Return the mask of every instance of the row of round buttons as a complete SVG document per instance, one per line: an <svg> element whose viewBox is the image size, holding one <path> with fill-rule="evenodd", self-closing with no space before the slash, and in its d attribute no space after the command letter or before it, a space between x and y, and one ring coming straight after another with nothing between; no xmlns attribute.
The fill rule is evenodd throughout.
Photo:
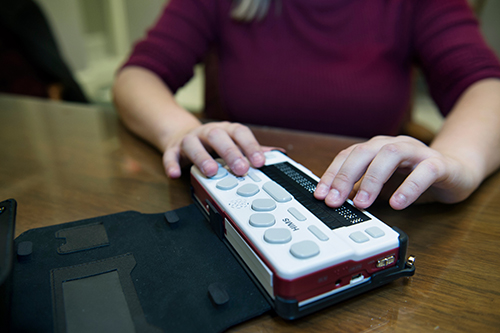
<svg viewBox="0 0 500 333"><path fill-rule="evenodd" d="M275 224L275 219L274 215L266 212L276 209L276 202L287 202L293 198L286 191L272 182L267 182L264 186L264 190L274 199L256 199L252 201L252 210L259 212L251 215L249 220L249 224L258 228L269 228ZM308 240L292 244L290 248L290 253L295 257L301 259L309 258L319 254L319 246L313 241ZM265 241L272 244L284 244L289 242L293 239L290 230L283 228L272 228L265 231L264 236ZM237 189L237 194L244 197L251 197L257 194L260 190L258 186L254 184L245 184ZM226 191L235 188L238 184L238 180L230 176L219 181L216 185L218 189ZM305 218L295 207L290 213L295 216L300 220L305 220ZM228 173L222 166L217 173L217 178L224 178ZM315 231L318 228L310 230L318 237L329 238L321 232Z"/></svg>

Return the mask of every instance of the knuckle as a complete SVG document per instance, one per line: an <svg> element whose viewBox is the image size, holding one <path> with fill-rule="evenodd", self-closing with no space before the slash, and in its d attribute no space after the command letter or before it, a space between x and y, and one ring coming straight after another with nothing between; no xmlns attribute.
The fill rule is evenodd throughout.
<svg viewBox="0 0 500 333"><path fill-rule="evenodd" d="M397 140L404 143L420 146L420 147L427 146L426 144L419 140L411 136L407 135L400 135L396 137Z"/></svg>
<svg viewBox="0 0 500 333"><path fill-rule="evenodd" d="M215 139L216 139L222 135L226 131L220 127L216 126L218 127L212 127L209 129L208 130L206 136L208 141L212 141Z"/></svg>
<svg viewBox="0 0 500 333"><path fill-rule="evenodd" d="M186 147L189 143L191 141L195 138L195 136L191 134L187 134L181 139L181 143L180 144L182 148Z"/></svg>
<svg viewBox="0 0 500 333"><path fill-rule="evenodd" d="M401 149L398 144L393 143L389 143L389 144L384 145L381 149L382 152L387 153L392 155L396 155L401 153Z"/></svg>
<svg viewBox="0 0 500 333"><path fill-rule="evenodd" d="M426 168L426 172L427 172L437 179L438 178L444 173L445 166L443 162L438 158L430 158L421 162L422 166Z"/></svg>
<svg viewBox="0 0 500 333"><path fill-rule="evenodd" d="M337 157L341 157L344 158L348 156L349 156L350 153L352 149L346 148L348 149L344 149L340 151L337 155ZM350 148L356 148L354 147L356 146L352 147Z"/></svg>
<svg viewBox="0 0 500 333"><path fill-rule="evenodd" d="M371 184L378 185L384 182L381 179L375 175L371 173L366 173L363 177L363 183L367 184Z"/></svg>
<svg viewBox="0 0 500 333"><path fill-rule="evenodd" d="M395 137L398 139L407 141L405 140L411 140L414 138L408 135L399 135Z"/></svg>
<svg viewBox="0 0 500 333"><path fill-rule="evenodd" d="M198 164L202 162L205 156L202 151L197 151L192 154L192 159L195 164Z"/></svg>
<svg viewBox="0 0 500 333"><path fill-rule="evenodd" d="M248 127L239 123L233 123L229 126L228 130L230 134L234 137L239 136L247 136L251 131Z"/></svg>
<svg viewBox="0 0 500 333"><path fill-rule="evenodd" d="M370 140L366 141L366 144L373 144L380 145L384 143L385 142L391 141L393 138L393 137L382 135L379 135L372 137Z"/></svg>
<svg viewBox="0 0 500 333"><path fill-rule="evenodd" d="M335 177L335 180L338 182L345 183L349 183L351 180L349 175L344 172L340 171Z"/></svg>
<svg viewBox="0 0 500 333"><path fill-rule="evenodd" d="M364 154L372 150L368 144L359 144L353 148L353 153L356 154Z"/></svg>
<svg viewBox="0 0 500 333"><path fill-rule="evenodd" d="M174 158L178 156L180 152L182 143L181 141L181 145L171 146L167 147L164 152L163 155L163 159L165 160Z"/></svg>
<svg viewBox="0 0 500 333"><path fill-rule="evenodd" d="M242 148L245 154L246 155L250 156L261 151L260 146L258 143L251 143L247 145L246 145L243 147Z"/></svg>
<svg viewBox="0 0 500 333"><path fill-rule="evenodd" d="M210 122L204 125L203 126L209 129L216 129L214 128L224 129L228 127L231 123L228 121L218 121L216 122Z"/></svg>
<svg viewBox="0 0 500 333"><path fill-rule="evenodd" d="M332 183L331 182L335 177L336 174L333 172L329 170L327 170L323 175L320 180L319 183L327 184L326 183L328 182Z"/></svg>
<svg viewBox="0 0 500 333"><path fill-rule="evenodd" d="M235 142L229 142L228 144L220 145L217 147L215 149L220 157L221 157L226 161L235 159L241 156L241 152L238 146L233 143Z"/></svg>
<svg viewBox="0 0 500 333"><path fill-rule="evenodd" d="M239 123L230 123L228 127L233 131L237 131L246 130L247 128L246 126Z"/></svg>
<svg viewBox="0 0 500 333"><path fill-rule="evenodd" d="M368 141L378 141L385 140L390 137L383 135L377 135L375 136L371 139Z"/></svg>
<svg viewBox="0 0 500 333"><path fill-rule="evenodd" d="M236 149L233 147L227 147L220 151L220 154L223 159L228 159L232 157L236 157Z"/></svg>
<svg viewBox="0 0 500 333"><path fill-rule="evenodd" d="M405 183L406 188L410 191L408 192L413 194L416 193L421 193L422 191L422 186L418 183L415 181L411 180L407 180Z"/></svg>
<svg viewBox="0 0 500 333"><path fill-rule="evenodd" d="M418 141L418 140L411 136L407 135L399 135L395 137L397 138L395 139L397 139L401 141L408 141L406 142L410 141L414 142Z"/></svg>

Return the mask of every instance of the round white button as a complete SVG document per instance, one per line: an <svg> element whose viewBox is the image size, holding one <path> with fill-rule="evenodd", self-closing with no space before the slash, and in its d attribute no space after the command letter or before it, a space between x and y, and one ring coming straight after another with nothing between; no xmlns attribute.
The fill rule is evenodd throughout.
<svg viewBox="0 0 500 333"><path fill-rule="evenodd" d="M264 236L264 240L269 243L276 244L281 244L288 243L292 238L290 230L282 228L272 228L265 231Z"/></svg>
<svg viewBox="0 0 500 333"><path fill-rule="evenodd" d="M290 251L293 256L299 259L305 259L313 257L319 254L320 252L319 246L314 242L309 240L305 240L294 244L291 246Z"/></svg>
<svg viewBox="0 0 500 333"><path fill-rule="evenodd" d="M252 209L256 211L270 211L275 209L276 208L276 204L274 200L270 199L255 199L252 203Z"/></svg>
<svg viewBox="0 0 500 333"><path fill-rule="evenodd" d="M246 184L238 188L237 193L238 194L245 197L249 197L254 195L258 193L259 192L259 188L257 185L253 184Z"/></svg>
<svg viewBox="0 0 500 333"><path fill-rule="evenodd" d="M255 227L270 227L275 224L275 218L273 214L267 213L258 213L250 215L249 224Z"/></svg>
<svg viewBox="0 0 500 333"><path fill-rule="evenodd" d="M235 178L227 177L217 182L216 187L221 190L229 190L237 186L238 182Z"/></svg>

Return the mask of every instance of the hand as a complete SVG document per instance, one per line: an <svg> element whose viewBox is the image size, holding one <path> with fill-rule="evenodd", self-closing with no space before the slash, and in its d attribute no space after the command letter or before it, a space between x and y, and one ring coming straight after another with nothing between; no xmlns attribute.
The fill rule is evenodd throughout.
<svg viewBox="0 0 500 333"><path fill-rule="evenodd" d="M403 136L394 137L378 136L366 142L354 145L344 150L338 154L322 177L314 194L317 199L325 200L326 204L332 207L337 207L343 204L354 189L355 195L353 201L357 207L366 208L370 206L380 194L385 184L396 174L402 174L406 177L392 195L389 202L393 208L399 210L407 207L414 202L425 192L424 201L436 201L448 203L453 203L461 201L468 197L480 183L471 167L467 163L454 156L447 156L427 146L414 138Z"/></svg>
<svg viewBox="0 0 500 333"><path fill-rule="evenodd" d="M250 164L254 167L259 167L263 166L265 162L264 151L266 148L260 146L250 129L246 126L237 123L223 122L214 122L195 127L178 133L175 137L169 138L168 143L163 156L163 161L167 175L172 178L178 178L181 174L181 165L186 165L189 161L193 163L208 177L214 176L218 169L218 164L212 157L209 152L214 151L222 158L236 175L243 175L248 171Z"/></svg>

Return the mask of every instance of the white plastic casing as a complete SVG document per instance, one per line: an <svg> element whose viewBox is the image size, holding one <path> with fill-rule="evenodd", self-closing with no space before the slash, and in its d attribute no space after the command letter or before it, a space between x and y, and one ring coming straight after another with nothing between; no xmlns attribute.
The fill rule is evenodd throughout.
<svg viewBox="0 0 500 333"><path fill-rule="evenodd" d="M273 283L277 277L282 285L307 276L314 276L315 273L328 271L330 267L340 267L347 263L341 270L348 273L357 274L356 267L361 267L360 263L369 264L372 270L363 270L363 279L369 278L370 272L375 269L376 262L392 251L396 253L399 246L398 233L377 218L366 211L362 211L370 220L345 227L331 229L310 212L295 199L282 203L276 202L276 208L270 212L275 218L275 224L269 227L254 227L249 222L251 214L258 213L252 209L252 202L257 199L268 199L272 197L261 187L267 182L272 181L267 175L257 169L250 168L247 175L243 177L236 177L229 171L225 177L215 179L204 176L194 165L191 170L193 180L194 194L200 201L208 195L226 221L226 237L257 277L272 298L275 294ZM293 244L306 240L314 242L319 247L319 253L309 258L301 259L294 256L290 250ZM316 181L320 180L306 168L279 152L274 151L266 153L266 165L288 162ZM264 233L271 228L281 228L290 230L292 238L289 242L282 244L270 243L264 240ZM245 197L237 194L237 189L246 184L255 184L260 187L258 193L250 197ZM218 189L216 184L226 177L234 177L238 183L234 188L227 190ZM356 232L361 232L369 240L362 243L355 242L350 236ZM316 226L329 240L321 240L308 229L312 225ZM296 208L307 220L299 221L287 210L292 207ZM366 230L375 227L385 235L375 238L367 234ZM324 279L330 278L331 272L325 275ZM226 167L221 160L221 168ZM320 287L317 292L325 292ZM322 273L316 277L322 279ZM279 288L288 289L287 285ZM200 194L202 188L205 193ZM261 181L252 180L257 178Z"/></svg>

